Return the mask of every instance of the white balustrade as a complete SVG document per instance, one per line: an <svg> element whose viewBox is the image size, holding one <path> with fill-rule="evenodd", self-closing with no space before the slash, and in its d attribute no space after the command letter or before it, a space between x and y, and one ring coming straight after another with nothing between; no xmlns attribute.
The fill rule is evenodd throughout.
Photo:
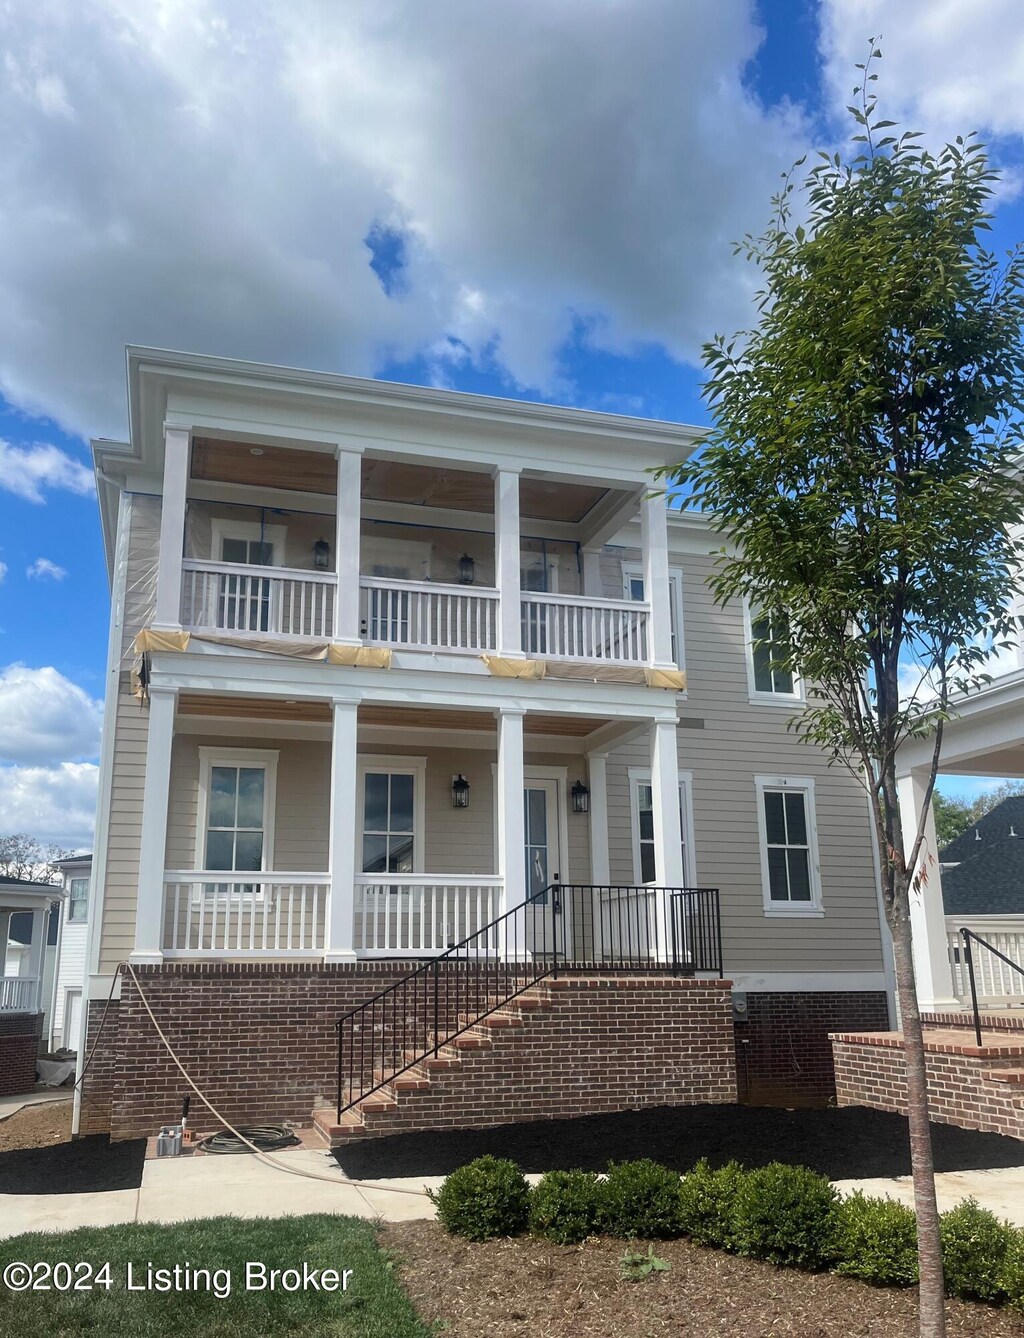
<svg viewBox="0 0 1024 1338"><path fill-rule="evenodd" d="M1011 920L976 918L946 917L947 939L954 992L963 1004L970 1006L970 984L965 950L960 928L966 927L989 943L999 952L1024 969L1024 926ZM1024 1003L1024 974L1014 970L983 945L972 939L971 950L979 1003L996 1006Z"/></svg>
<svg viewBox="0 0 1024 1338"><path fill-rule="evenodd" d="M486 588L364 577L360 579L361 613L364 640L371 645L481 653L495 650L498 609L498 591Z"/></svg>
<svg viewBox="0 0 1024 1338"><path fill-rule="evenodd" d="M625 600L591 599L580 596L529 592L522 595L522 639L524 654L548 659L589 661L633 665L646 665L649 661L649 630L650 610L648 604Z"/></svg>
<svg viewBox="0 0 1024 1338"><path fill-rule="evenodd" d="M20 976L16 977L0 977L0 1012L35 1012L39 1010L38 988L39 982L37 977Z"/></svg>
<svg viewBox="0 0 1024 1338"><path fill-rule="evenodd" d="M277 956L294 958L324 953L325 913L331 877L325 873L190 871L165 872L163 953L167 957Z"/></svg>
<svg viewBox="0 0 1024 1338"><path fill-rule="evenodd" d="M182 562L181 626L186 629L214 631L258 638L295 637L328 640L334 635L336 582L334 573L254 565L186 560Z"/></svg>
<svg viewBox="0 0 1024 1338"><path fill-rule="evenodd" d="M360 956L390 956L408 954L437 954L464 940L490 924L500 915L501 878L484 876L369 874L356 877L354 948ZM479 943L480 953L496 951L497 929Z"/></svg>

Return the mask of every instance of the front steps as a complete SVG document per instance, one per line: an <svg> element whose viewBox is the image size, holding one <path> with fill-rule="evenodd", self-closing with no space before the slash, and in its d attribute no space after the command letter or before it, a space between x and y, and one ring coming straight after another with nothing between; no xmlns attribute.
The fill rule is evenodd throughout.
<svg viewBox="0 0 1024 1338"><path fill-rule="evenodd" d="M361 1139L415 1130L490 1126L509 1122L566 1117L655 1105L730 1102L737 1099L729 982L653 976L547 979L507 1002L395 1078L337 1118L336 1109L325 1105L313 1112L314 1128L332 1148Z"/></svg>

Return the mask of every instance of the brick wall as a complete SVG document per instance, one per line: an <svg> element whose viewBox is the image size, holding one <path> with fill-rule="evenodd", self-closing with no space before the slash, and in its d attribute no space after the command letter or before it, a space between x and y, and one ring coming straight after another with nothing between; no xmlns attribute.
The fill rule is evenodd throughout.
<svg viewBox="0 0 1024 1338"><path fill-rule="evenodd" d="M930 1115L933 1120L967 1128L1024 1138L1024 1085L995 1081L985 1076L992 1070L1007 1070L1024 1065L1024 1047L1018 1044L976 1046L928 1043L926 1033L926 1061ZM839 1105L860 1105L906 1114L905 1061L902 1040L898 1035L863 1037L843 1032L832 1038Z"/></svg>
<svg viewBox="0 0 1024 1338"><path fill-rule="evenodd" d="M799 992L747 993L747 1018L735 1024L737 1067L740 1100L754 1104L822 1105L836 1096L836 1086L829 1032L885 1030L890 1026L885 993L881 992L838 992Z"/></svg>
<svg viewBox="0 0 1024 1338"><path fill-rule="evenodd" d="M408 963L307 964L194 963L135 968L146 998L187 1070L222 1114L234 1122L308 1121L319 1097L334 1094L336 1077L336 1021L340 1015L409 972ZM565 1015L564 1027L544 1034L544 1082L560 1073L574 1103L570 1114L609 1108L602 1093L616 1067L621 1074L619 1092L632 1097L647 1090L650 1104L664 1103L667 1092L684 1093L688 1073L702 1100L735 1100L729 994L720 982L672 982L684 988L654 988L651 980L640 979L632 990L590 989ZM133 980L123 978L121 996L82 1088L82 1133L109 1128L114 1139L136 1137L180 1116L180 1101L188 1088L150 1023ZM602 1055L585 1109L578 1106L579 1077ZM88 1045L93 1044L103 1003L90 1004ZM192 1123L197 1128L216 1123L193 1098ZM448 1005L454 1014L466 995L449 980Z"/></svg>
<svg viewBox="0 0 1024 1338"><path fill-rule="evenodd" d="M43 1020L43 1013L0 1013L0 1096L17 1095L31 1090L35 1084L36 1060L40 1052Z"/></svg>

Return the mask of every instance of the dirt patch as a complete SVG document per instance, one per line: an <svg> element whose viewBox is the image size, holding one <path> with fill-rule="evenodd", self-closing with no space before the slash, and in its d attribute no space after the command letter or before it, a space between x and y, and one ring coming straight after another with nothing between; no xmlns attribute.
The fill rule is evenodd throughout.
<svg viewBox="0 0 1024 1338"><path fill-rule="evenodd" d="M419 1222L387 1226L382 1241L397 1256L399 1277L426 1322L442 1322L446 1338L667 1338L728 1335L732 1338L861 1338L918 1338L917 1292L874 1288L829 1274L812 1275L776 1269L769 1265L702 1248L687 1241L658 1242L654 1251L672 1267L649 1282L631 1283L619 1280L622 1241L592 1240L579 1247L562 1247L526 1238L474 1244L446 1236L435 1223ZM1001 1338L1024 1335L1024 1320L1010 1312L950 1300L947 1307L949 1335L984 1335Z"/></svg>
<svg viewBox="0 0 1024 1338"><path fill-rule="evenodd" d="M370 1179L445 1174L487 1153L513 1159L527 1172L580 1168L605 1171L609 1162L649 1157L683 1173L702 1157L719 1166L733 1158L751 1169L775 1160L805 1165L834 1180L888 1177L911 1174L907 1121L903 1116L861 1107L792 1110L734 1105L667 1107L561 1120L508 1124L491 1128L426 1131L369 1139L337 1149L334 1155L349 1177ZM936 1171L975 1170L1024 1165L1024 1141L933 1122L931 1129Z"/></svg>
<svg viewBox="0 0 1024 1338"><path fill-rule="evenodd" d="M72 1101L26 1106L0 1123L0 1152L16 1149L38 1148L69 1141L71 1136Z"/></svg>
<svg viewBox="0 0 1024 1338"><path fill-rule="evenodd" d="M111 1144L107 1135L98 1135L71 1141L26 1147L0 1152L0 1193L37 1194L65 1194L137 1188L141 1183L146 1144L144 1139Z"/></svg>

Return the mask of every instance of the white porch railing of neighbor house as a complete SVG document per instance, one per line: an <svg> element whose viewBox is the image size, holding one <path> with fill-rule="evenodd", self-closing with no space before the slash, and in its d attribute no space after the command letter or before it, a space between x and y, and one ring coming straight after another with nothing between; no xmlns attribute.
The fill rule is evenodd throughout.
<svg viewBox="0 0 1024 1338"><path fill-rule="evenodd" d="M647 604L625 600L589 599L581 596L529 592L522 595L522 617L523 649L526 655L554 659L575 659L644 666L649 662L649 641L648 632L650 609Z"/></svg>
<svg viewBox="0 0 1024 1338"><path fill-rule="evenodd" d="M298 957L324 953L326 909L331 876L325 873L170 871L165 874L163 951L166 956L192 956L271 955Z"/></svg>
<svg viewBox="0 0 1024 1338"><path fill-rule="evenodd" d="M963 1004L970 1006L971 998L967 964L960 929L966 927L1024 970L1024 918L973 917L968 919L946 916L947 940L954 992ZM1024 976L1001 960L981 943L972 940L971 948L979 1003L997 1007L1024 1003Z"/></svg>
<svg viewBox="0 0 1024 1338"><path fill-rule="evenodd" d="M0 977L0 1012L36 1012L39 1007L39 981L37 977L20 976L18 977Z"/></svg>
<svg viewBox="0 0 1024 1338"><path fill-rule="evenodd" d="M368 874L357 876L355 893L354 948L358 955L377 956L442 952L489 925L499 916L502 884L499 877L484 876Z"/></svg>
<svg viewBox="0 0 1024 1338"><path fill-rule="evenodd" d="M335 620L336 580L335 573L185 559L182 563L182 587L181 620L184 629L207 630L253 637L301 637L323 640L332 638Z"/></svg>
<svg viewBox="0 0 1024 1338"><path fill-rule="evenodd" d="M497 644L498 595L495 589L367 577L360 579L360 613L364 639L369 645L440 649L461 652L481 653L494 650Z"/></svg>

